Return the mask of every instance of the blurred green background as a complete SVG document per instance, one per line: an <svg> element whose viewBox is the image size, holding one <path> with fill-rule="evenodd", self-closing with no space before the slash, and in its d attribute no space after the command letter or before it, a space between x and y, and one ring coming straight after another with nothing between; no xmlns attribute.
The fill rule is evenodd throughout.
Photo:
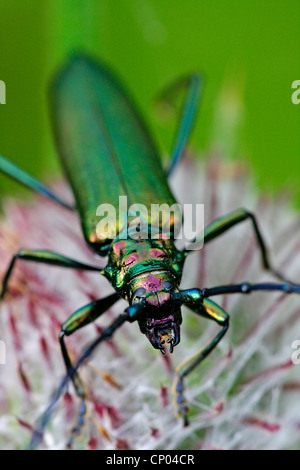
<svg viewBox="0 0 300 470"><path fill-rule="evenodd" d="M266 191L289 187L296 195L296 201L300 206L300 105L291 104L292 82L300 78L300 0L252 0L248 3L234 0L25 0L0 0L0 79L7 83L7 105L0 105L0 152L44 180L57 172L59 168L55 154L49 122L46 90L49 78L71 51L83 49L105 59L117 71L134 94L154 133L164 154L170 147L174 125L161 124L153 115L152 99L165 85L179 76L196 69L203 72L205 79L204 94L191 145L201 152L222 151L227 158L244 158L251 162L261 187ZM17 186L0 177L1 194L7 190L16 191Z"/></svg>

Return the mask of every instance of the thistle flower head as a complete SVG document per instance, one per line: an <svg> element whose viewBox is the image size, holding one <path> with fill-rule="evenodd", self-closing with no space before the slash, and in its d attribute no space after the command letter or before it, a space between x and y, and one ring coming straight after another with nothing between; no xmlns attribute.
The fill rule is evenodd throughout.
<svg viewBox="0 0 300 470"><path fill-rule="evenodd" d="M181 420L174 416L171 389L176 367L206 344L216 333L218 326L186 310L182 310L181 342L172 355L163 355L153 349L140 332L137 324L124 324L111 340L104 342L80 372L88 393L86 423L81 435L74 443L74 448L107 449L290 449L300 447L300 413L298 404L300 391L299 367L292 360L292 343L300 337L300 299L297 295L262 292L256 294L223 296L213 299L231 315L231 326L225 338L203 363L186 378L186 394L191 410L189 427L183 427ZM70 270L22 261L18 261L9 285L9 291L0 308L0 339L5 348L5 364L0 364L0 448L5 449L26 448L38 418L47 406L50 396L65 372L58 339L61 324L79 307L112 293L107 280L96 273ZM171 183L178 200L182 202L204 203L206 223L239 207L246 207L256 213L275 265L291 279L300 281L299 218L283 197L272 201L265 196L258 196L247 170L243 165L212 159L198 165L190 162L179 168ZM6 201L0 229L0 275L2 279L12 256L21 248L52 250L86 263L99 264L99 272L105 261L91 253L83 241L77 217L38 197L31 203ZM245 222L197 252L192 252L186 260L181 288L210 287L232 283L275 281L271 275L261 269L259 251L249 224ZM41 448L64 449L69 433L77 418L79 402L70 383L68 389L58 404L46 430ZM127 304L121 300L98 320L67 338L67 345L73 360L79 357L83 349Z"/></svg>

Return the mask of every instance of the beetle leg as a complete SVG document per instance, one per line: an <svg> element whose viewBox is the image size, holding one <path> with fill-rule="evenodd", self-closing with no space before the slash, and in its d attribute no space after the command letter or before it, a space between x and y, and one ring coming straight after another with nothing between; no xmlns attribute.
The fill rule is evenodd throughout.
<svg viewBox="0 0 300 470"><path fill-rule="evenodd" d="M270 262L267 248L259 227L255 215L249 211L243 208L240 208L230 213L215 220L204 229L204 233L200 234L197 238L202 239L204 234L204 244L206 244L220 236L230 229L246 220L250 220L252 224L261 255L263 268L271 272L276 277L286 282L293 283L287 279L279 272L273 268ZM189 247L187 247L185 251L189 251Z"/></svg>
<svg viewBox="0 0 300 470"><path fill-rule="evenodd" d="M176 414L182 417L185 425L188 425L188 408L184 393L184 378L198 366L211 352L215 348L227 331L229 326L229 316L223 309L213 302L207 299L202 299L199 295L199 299L187 304L189 308L190 308L198 314L212 320L216 321L222 328L220 332L203 348L185 361L175 370L177 375L173 387L173 392L175 396L174 400L176 408Z"/></svg>
<svg viewBox="0 0 300 470"><path fill-rule="evenodd" d="M67 268L85 270L96 271L100 272L100 268L82 263L61 255L60 254L45 250L34 250L20 249L13 257L7 270L2 282L2 289L0 295L0 300L3 299L7 290L8 282L9 280L16 262L19 259L26 261L36 262L45 264Z"/></svg>
<svg viewBox="0 0 300 470"><path fill-rule="evenodd" d="M73 369L73 365L70 359L70 357L64 341L65 336L69 336L79 329L92 322L108 310L119 298L118 294L115 293L105 298L93 302L81 308L71 315L67 321L62 325L59 337L62 353L67 372ZM71 447L74 437L80 435L84 422L84 417L86 413L86 406L85 402L86 398L86 392L82 381L77 371L75 371L71 378L77 395L81 400L80 410L76 426L72 430L71 436L68 443L68 447Z"/></svg>
<svg viewBox="0 0 300 470"><path fill-rule="evenodd" d="M91 323L98 318L104 313L119 299L119 295L116 292L104 298L94 301L79 309L75 312L63 323L59 337L62 353L67 371L73 368L64 340L65 336L69 336L79 329ZM78 396L81 397L85 396L84 388L78 374L76 372L72 378L75 389Z"/></svg>
<svg viewBox="0 0 300 470"><path fill-rule="evenodd" d="M157 102L163 104L172 105L175 98L183 88L186 89L186 93L179 120L177 131L175 136L175 140L171 154L170 161L167 170L167 176L169 177L179 162L183 154L195 120L198 107L199 96L201 92L202 80L201 75L197 73L193 73L178 80L177 80L166 88L158 97Z"/></svg>
<svg viewBox="0 0 300 470"><path fill-rule="evenodd" d="M102 332L100 336L85 349L75 364L68 369L68 373L64 376L49 402L47 407L39 420L38 426L34 429L29 447L30 450L35 449L41 441L43 437L43 432L52 414L56 404L63 394L68 383L76 375L79 368L88 360L100 343L111 338L115 331L121 327L123 323L127 321L132 322L137 321L140 311L144 308L144 304L137 304L129 307L121 314L106 328Z"/></svg>
<svg viewBox="0 0 300 470"><path fill-rule="evenodd" d="M23 185L28 188L33 190L38 193L57 203L63 207L73 211L75 207L61 198L60 196L56 194L45 185L6 158L0 155L0 171Z"/></svg>

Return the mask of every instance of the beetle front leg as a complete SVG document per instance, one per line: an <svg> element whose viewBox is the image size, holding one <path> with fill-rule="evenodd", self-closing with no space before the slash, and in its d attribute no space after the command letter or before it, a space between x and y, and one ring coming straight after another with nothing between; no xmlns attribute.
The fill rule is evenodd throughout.
<svg viewBox="0 0 300 470"><path fill-rule="evenodd" d="M33 431L30 443L28 449L31 450L35 449L42 440L44 430L48 423L52 414L56 404L63 394L70 380L76 375L78 370L90 357L101 343L110 339L115 332L127 321L131 323L137 320L141 312L144 308L144 304L137 304L130 306L121 314L107 327L103 330L100 336L85 349L75 364L69 368L67 374L62 379L56 390L50 400L46 409L40 417L37 427ZM82 322L81 327L88 323ZM71 436L75 438L75 433ZM110 299L107 297L104 301ZM85 320L88 320L88 314ZM87 314L88 312L88 305L87 308Z"/></svg>
<svg viewBox="0 0 300 470"><path fill-rule="evenodd" d="M71 317L62 325L59 337L62 353L67 372L73 370L73 366L67 349L65 343L65 336L69 336L79 329L92 322L108 310L119 298L118 294L114 293L113 294L105 298L93 302L81 308L71 315ZM81 400L80 412L78 417L77 424L72 430L71 436L68 443L68 447L71 447L74 437L80 435L84 422L84 417L86 413L86 406L85 402L86 398L86 393L84 385L77 371L71 377L77 395Z"/></svg>
<svg viewBox="0 0 300 470"><path fill-rule="evenodd" d="M215 303L208 299L204 299L196 293L196 290L191 290L192 296L190 300L186 305L196 313L206 318L216 321L222 328L220 332L203 348L185 361L175 370L177 375L173 387L173 392L175 396L175 400L176 411L179 416L182 416L185 426L188 426L188 408L184 393L184 378L198 366L211 352L217 345L224 336L228 329L229 325L229 315L220 307Z"/></svg>

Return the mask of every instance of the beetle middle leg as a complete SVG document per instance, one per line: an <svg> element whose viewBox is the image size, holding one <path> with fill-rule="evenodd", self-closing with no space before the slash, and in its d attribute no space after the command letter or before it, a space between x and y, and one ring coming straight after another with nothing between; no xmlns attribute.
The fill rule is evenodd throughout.
<svg viewBox="0 0 300 470"><path fill-rule="evenodd" d="M53 252L46 250L36 250L20 249L12 258L8 268L4 276L2 283L2 288L0 292L0 300L4 299L7 289L9 280L11 276L17 260L29 261L72 269L86 270L93 271L100 271L100 268L76 261L63 255Z"/></svg>
<svg viewBox="0 0 300 470"><path fill-rule="evenodd" d="M243 208L241 208L217 219L207 226L199 237L204 236L204 244L206 244L220 236L230 229L246 220L250 220L253 228L261 255L263 268L269 271L276 277L286 282L293 284L293 282L289 280L281 273L275 269L273 267L270 261L268 251L264 239L262 235L255 216L253 213ZM187 247L186 252L190 249Z"/></svg>
<svg viewBox="0 0 300 470"><path fill-rule="evenodd" d="M201 295L196 296L194 292L190 302L186 305L198 314L206 318L216 321L222 328L220 332L203 348L185 361L176 369L177 376L173 385L173 391L175 398L176 413L183 418L184 424L186 427L188 424L188 420L187 416L188 412L188 407L184 395L184 378L198 366L211 352L217 345L224 336L228 329L229 325L229 315L220 307L215 303L210 300L201 298Z"/></svg>

